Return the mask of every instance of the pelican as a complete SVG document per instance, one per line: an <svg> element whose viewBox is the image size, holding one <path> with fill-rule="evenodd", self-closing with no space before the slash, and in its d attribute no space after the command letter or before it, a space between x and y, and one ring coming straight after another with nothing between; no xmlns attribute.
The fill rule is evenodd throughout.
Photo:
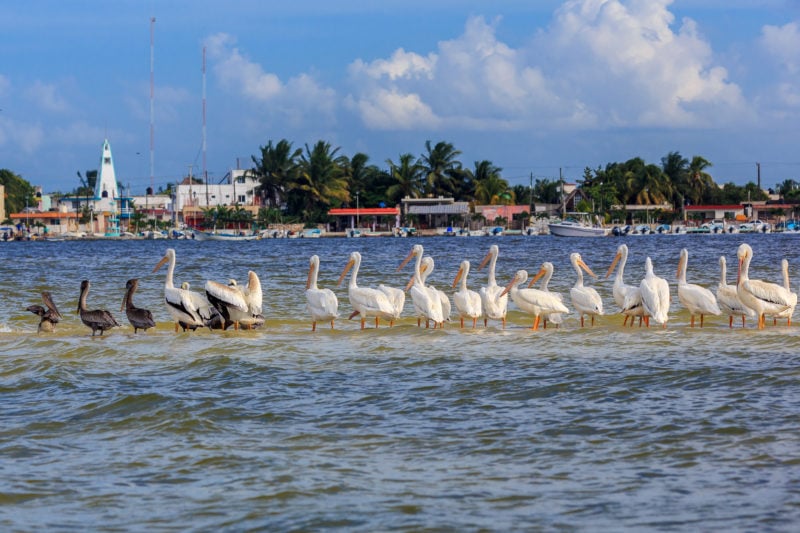
<svg viewBox="0 0 800 533"><path fill-rule="evenodd" d="M495 268L499 249L497 245L491 245L487 254L477 269L479 271L489 262L488 278L486 286L480 288L479 293L481 297L484 314L484 326L488 325L488 319L497 320L501 320L503 328L505 328L508 300L508 296L504 293L503 288L496 283L495 272Z"/></svg>
<svg viewBox="0 0 800 533"><path fill-rule="evenodd" d="M108 310L86 310L86 300L91 283L87 280L82 280L80 288L80 292L79 303L76 311L80 316L82 322L92 330L92 337L98 331L103 335L104 331L112 328L121 326L114 318Z"/></svg>
<svg viewBox="0 0 800 533"><path fill-rule="evenodd" d="M688 261L688 250L684 247L680 252L679 262L677 271L678 289L678 297L680 301L689 311L691 315L691 327L694 327L695 319L695 315L700 314L700 327L703 327L704 315L708 314L715 315L720 315L722 312L713 293L709 290L696 284L690 284L686 282L686 273Z"/></svg>
<svg viewBox="0 0 800 533"><path fill-rule="evenodd" d="M218 310L224 319L223 329L228 329L232 324L237 331L240 325L247 329L251 329L263 325L264 319L262 312L262 291L260 281L255 271L248 271L248 284L244 287L239 286L235 280L231 279L227 285L210 280L205 283L205 290L208 301Z"/></svg>
<svg viewBox="0 0 800 533"><path fill-rule="evenodd" d="M591 318L591 325L594 326L595 316L603 315L603 305L601 297L594 288L584 286L583 279L583 270L593 277L597 277L584 261L579 253L575 252L570 255L570 261L577 275L577 279L575 284L570 290L570 294L573 305L580 315L581 327L584 327L584 315L588 314Z"/></svg>
<svg viewBox="0 0 800 533"><path fill-rule="evenodd" d="M549 283L552 277L554 270L553 264L550 262L544 262L535 276L530 280L528 287L532 287L538 279L542 279L540 290L555 295L563 304L563 298L561 294L549 290ZM563 323L563 317L561 313L550 313L548 314L543 314L542 317L544 324L545 330L549 321L557 326L556 327Z"/></svg>
<svg viewBox="0 0 800 533"><path fill-rule="evenodd" d="M428 321L433 321L433 327L443 326L444 318L441 299L435 289L432 290L425 286L422 274L422 263L423 249L422 245L415 244L408 255L397 268L398 271L404 267L412 258L416 258L413 279L407 287L412 297L412 301L416 310L418 319L418 325L420 325L420 318L425 317L427 327ZM428 276L434 267L431 262L430 267L426 266Z"/></svg>
<svg viewBox="0 0 800 533"><path fill-rule="evenodd" d="M737 281L737 293L741 301L756 313L758 320L758 329L764 329L766 314L774 315L786 311L793 303L790 292L783 287L774 283L749 279L749 268L753 253L752 249L748 244L744 243L738 247L737 254L739 262L739 267Z"/></svg>
<svg viewBox="0 0 800 533"><path fill-rule="evenodd" d="M460 287L458 291L454 293L454 303L459 315L461 328L464 328L464 318L472 319L472 324L473 330L476 326L477 320L482 314L481 298L478 293L467 288L467 280L470 268L470 262L467 260L463 260L452 284L452 289L460 282Z"/></svg>
<svg viewBox="0 0 800 533"><path fill-rule="evenodd" d="M753 310L743 304L737 293L737 285L727 284L726 275L727 268L725 255L719 257L719 263L721 271L720 276L720 281L717 288L716 295L719 306L723 313L729 316L729 328L732 328L733 320L734 316L741 316L743 328L745 324L745 317L750 317L754 316Z"/></svg>
<svg viewBox="0 0 800 533"><path fill-rule="evenodd" d="M385 293L373 288L359 287L357 283L357 277L361 262L361 254L355 251L350 254L350 259L341 274L337 283L339 285L352 267L352 272L348 287L348 294L350 303L354 310L350 318L360 314L361 329L365 329L365 322L368 317L374 317L376 329L380 318L389 321L393 320L395 310Z"/></svg>
<svg viewBox="0 0 800 533"><path fill-rule="evenodd" d="M434 270L434 259L430 256L423 256L420 275L424 286L434 295L440 299L442 310L442 315L445 321L449 321L452 310L451 302L448 295L444 291L437 289L433 286L427 283L427 279Z"/></svg>
<svg viewBox="0 0 800 533"><path fill-rule="evenodd" d="M633 317L638 316L640 324L644 312L642 304L641 292L639 286L625 284L623 278L628 255L628 246L622 243L618 248L614 259L607 273L606 278L608 278L614 270L615 266L619 263L613 286L613 296L616 303L620 308L623 315L625 315L623 325L624 327L627 323L629 317L633 326Z"/></svg>
<svg viewBox="0 0 800 533"><path fill-rule="evenodd" d="M27 307L26 310L32 312L40 317L40 321L38 327L38 332L52 332L55 330L55 326L62 317L52 299L50 292L44 290L41 295L45 307L38 305L32 305Z"/></svg>
<svg viewBox="0 0 800 533"><path fill-rule="evenodd" d="M126 282L126 291L120 311L125 310L127 318L134 328L134 333L138 333L138 329L142 329L145 331L149 328L156 327L151 310L134 307L133 296L138 287L138 279L133 278Z"/></svg>
<svg viewBox="0 0 800 533"><path fill-rule="evenodd" d="M523 311L534 315L534 321L532 329L537 331L541 316L553 313L569 313L569 311L564 305L555 293L546 292L538 289L526 288L518 288L528 280L528 272L524 270L518 270L509 283L503 290L501 296L510 293L512 301Z"/></svg>
<svg viewBox="0 0 800 533"><path fill-rule="evenodd" d="M315 331L316 327L317 321L329 321L333 330L334 327L334 321L338 316L338 299L331 289L321 289L317 287L317 283L319 270L319 257L316 255L312 255L309 262L309 269L307 278L305 295L307 300L307 308L312 318L312 331Z"/></svg>
<svg viewBox="0 0 800 533"><path fill-rule="evenodd" d="M157 271L161 266L168 262L169 264L165 281L165 287L164 291L167 308L175 323L175 331L178 331L179 325L184 331L188 329L195 330L199 327L207 326L211 329L221 329L223 324L222 318L218 310L212 306L204 296L188 290L188 283L185 288L175 288L173 278L176 258L174 249L168 248L164 256L155 267L153 272Z"/></svg>
<svg viewBox="0 0 800 533"><path fill-rule="evenodd" d="M787 326L791 326L791 321L797 302L797 294L791 291L788 268L788 260L784 258L781 262L781 268L783 280L783 286L788 292L789 290L791 306L783 312L773 315L773 325L777 324L777 318L787 318Z"/></svg>
<svg viewBox="0 0 800 533"><path fill-rule="evenodd" d="M640 285L645 321L648 326L651 317L656 323L666 326L670 303L669 285L666 280L654 274L651 258L647 256L645 264L645 276Z"/></svg>

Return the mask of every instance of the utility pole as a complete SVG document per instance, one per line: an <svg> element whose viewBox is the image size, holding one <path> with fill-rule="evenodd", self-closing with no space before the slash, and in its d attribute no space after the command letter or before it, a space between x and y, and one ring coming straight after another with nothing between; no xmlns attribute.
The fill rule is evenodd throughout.
<svg viewBox="0 0 800 533"><path fill-rule="evenodd" d="M564 182L562 173L562 169L563 168L559 167L559 181L561 186L562 220L566 215L566 200L564 192Z"/></svg>

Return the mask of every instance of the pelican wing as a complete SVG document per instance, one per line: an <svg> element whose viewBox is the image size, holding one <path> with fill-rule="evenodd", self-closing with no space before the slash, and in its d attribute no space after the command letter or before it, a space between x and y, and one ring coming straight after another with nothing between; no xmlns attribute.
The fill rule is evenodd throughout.
<svg viewBox="0 0 800 533"><path fill-rule="evenodd" d="M305 293L310 314L314 317L321 319L328 320L332 318L338 317L338 300L335 294L329 289L308 289Z"/></svg>
<svg viewBox="0 0 800 533"><path fill-rule="evenodd" d="M508 298L508 294L500 296L504 288L497 285L481 287L479 294L480 295L484 312L487 317L495 320L504 318L507 312Z"/></svg>
<svg viewBox="0 0 800 533"><path fill-rule="evenodd" d="M640 286L640 290L645 314L649 315L658 323L663 324L667 322L670 302L669 287L666 281L662 278L655 276L649 276L644 279Z"/></svg>
<svg viewBox="0 0 800 533"><path fill-rule="evenodd" d="M453 300L460 316L475 318L480 317L482 312L481 297L477 292L469 290L460 290L454 294Z"/></svg>
<svg viewBox="0 0 800 533"><path fill-rule="evenodd" d="M768 305L779 309L784 310L792 305L792 300L789 292L783 287L773 283L756 280L741 281L743 288L753 296Z"/></svg>
<svg viewBox="0 0 800 533"><path fill-rule="evenodd" d="M585 286L583 287L574 287L570 289L570 294L573 306L579 311L592 314L603 315L603 308L602 299L595 289Z"/></svg>
<svg viewBox="0 0 800 533"><path fill-rule="evenodd" d="M376 289L363 287L350 287L348 293L352 307L362 313L362 315L374 316L378 316L382 318L391 319L394 313L394 309L391 303L384 293Z"/></svg>
<svg viewBox="0 0 800 533"><path fill-rule="evenodd" d="M385 294L395 311L395 315L399 317L405 305L405 291L401 289L380 284L377 289Z"/></svg>
<svg viewBox="0 0 800 533"><path fill-rule="evenodd" d="M63 318L52 299L50 292L46 291L43 291L41 296L43 301L50 312L50 316L48 318L52 321L56 322L60 319Z"/></svg>
<svg viewBox="0 0 800 533"><path fill-rule="evenodd" d="M242 312L247 312L249 308L247 300L241 290L234 286L226 285L210 280L205 283L205 290L209 300L216 305L219 303Z"/></svg>
<svg viewBox="0 0 800 533"><path fill-rule="evenodd" d="M641 313L643 310L642 296L640 288L628 285L623 297L623 302L621 308L621 312L629 315L633 314L633 315Z"/></svg>
<svg viewBox="0 0 800 533"><path fill-rule="evenodd" d="M738 296L735 285L719 284L716 294L718 303L722 311L727 315L745 315L749 317L754 317L755 313L752 309L744 305Z"/></svg>
<svg viewBox="0 0 800 533"><path fill-rule="evenodd" d="M246 289L246 298L250 313L254 315L259 315L262 313L263 295L260 280L255 272L249 270L248 275L248 283Z"/></svg>
<svg viewBox="0 0 800 533"><path fill-rule="evenodd" d="M693 314L704 314L721 315L721 310L713 293L704 287L694 284L678 284L678 293L679 299L684 306Z"/></svg>

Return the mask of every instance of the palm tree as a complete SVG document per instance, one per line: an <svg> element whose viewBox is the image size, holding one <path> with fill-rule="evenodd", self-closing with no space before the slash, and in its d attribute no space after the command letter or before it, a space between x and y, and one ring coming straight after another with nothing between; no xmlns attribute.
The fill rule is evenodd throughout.
<svg viewBox="0 0 800 533"><path fill-rule="evenodd" d="M291 188L296 175L297 159L302 153L301 149L292 150L292 143L285 139L281 139L274 147L271 139L266 146L260 147L261 155L260 160L253 155L251 158L255 167L248 171L260 179L260 184L258 190L264 204L270 207L277 207L284 201L286 192Z"/></svg>
<svg viewBox="0 0 800 533"><path fill-rule="evenodd" d="M421 155L420 162L425 172L425 195L434 196L442 195L453 196L458 188L454 180L454 175L460 170L462 165L456 158L462 153L455 149L451 143L440 141L433 148L429 139L425 144L427 153Z"/></svg>
<svg viewBox="0 0 800 533"><path fill-rule="evenodd" d="M386 190L386 196L389 201L393 203L398 203L403 197L418 198L423 190L423 176L424 168L414 157L411 153L406 153L399 156L399 163L396 164L390 159L386 161L390 168L390 172L393 182Z"/></svg>
<svg viewBox="0 0 800 533"><path fill-rule="evenodd" d="M298 167L298 174L294 190L302 192L304 197L302 202L304 215L307 221L318 219L326 215L327 211L331 206L351 201L344 169L346 162L346 157L336 157L339 148L331 149L331 144L320 140L311 148L305 146L306 153L301 155Z"/></svg>
<svg viewBox="0 0 800 533"><path fill-rule="evenodd" d="M701 204L711 188L715 186L713 179L705 170L713 165L701 156L694 156L691 161L688 168L688 194L695 205Z"/></svg>
<svg viewBox="0 0 800 533"><path fill-rule="evenodd" d="M501 177L500 173L502 169L494 165L490 160L475 161L475 169L472 173L475 183L475 200L482 205L488 205L500 203L500 198L503 193L509 192L509 185L507 181Z"/></svg>

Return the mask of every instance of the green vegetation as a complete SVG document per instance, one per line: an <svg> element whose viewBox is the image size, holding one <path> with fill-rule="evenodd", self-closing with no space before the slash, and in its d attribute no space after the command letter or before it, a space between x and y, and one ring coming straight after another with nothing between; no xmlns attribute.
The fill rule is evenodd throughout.
<svg viewBox="0 0 800 533"><path fill-rule="evenodd" d="M369 163L369 156L361 152L349 157L340 153L340 148L323 141L297 149L289 140L282 139L259 147L259 154L251 157L254 166L246 172L260 181L258 190L263 206L255 218L239 206L208 210L205 217L210 226L222 224L242 227L280 222L299 222L313 223L328 221L327 211L333 207L355 207L357 201L361 206L396 205L404 197L450 197L475 204L529 205L533 203L561 203L563 182L554 178L531 177L532 185L510 185L502 175L502 168L487 160L475 161L471 168L465 167L459 159L461 152L450 143L426 141L422 154L401 153L396 160L386 160L384 168ZM665 204L672 206L672 216L679 216L682 206L708 204L734 204L768 199L766 194L751 182L744 186L727 183L719 187L710 175L711 162L700 156L687 159L677 152L670 152L656 165L637 157L624 162L614 162L595 169L585 168L577 184L586 198L577 205L578 209L620 219L622 206L633 204L658 206L652 213L659 218L669 218L670 214L661 212L659 207ZM19 212L27 205L35 205L33 187L20 177L7 170L0 170L0 182L6 185L6 212ZM785 201L800 201L800 183L789 178L779 186L777 191ZM86 171L86 179L78 172L81 185L72 194L91 194L97 171Z"/></svg>

